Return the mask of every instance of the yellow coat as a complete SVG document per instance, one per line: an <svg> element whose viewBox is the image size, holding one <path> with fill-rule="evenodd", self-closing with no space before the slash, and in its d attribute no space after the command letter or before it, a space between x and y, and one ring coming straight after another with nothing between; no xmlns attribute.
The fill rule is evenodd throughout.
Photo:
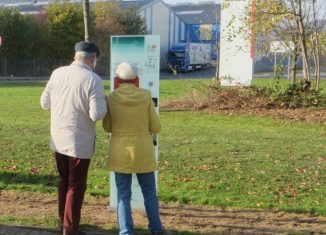
<svg viewBox="0 0 326 235"><path fill-rule="evenodd" d="M138 88L132 84L121 84L119 88L106 97L108 112L106 116L103 120L103 127L105 131L112 133L109 151L109 155L108 166L110 171L122 173L145 173L157 170L157 162L155 158L153 140L152 134L157 134L160 130L160 123L158 115L155 110L151 97L150 91Z"/></svg>

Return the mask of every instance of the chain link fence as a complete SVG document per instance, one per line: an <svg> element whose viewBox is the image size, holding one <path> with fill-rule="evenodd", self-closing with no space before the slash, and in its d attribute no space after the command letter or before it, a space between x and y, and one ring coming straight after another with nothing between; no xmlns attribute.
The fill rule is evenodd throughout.
<svg viewBox="0 0 326 235"><path fill-rule="evenodd" d="M9 77L31 77L50 76L53 70L61 66L68 65L72 63L72 59L48 59L34 58L28 59L4 58L0 58L0 76ZM254 73L270 72L274 72L274 54L269 56L265 56L255 60L254 65ZM97 63L95 72L101 76L110 76L110 63L109 58L104 57L100 57ZM283 69L286 74L288 59L285 57L278 57L276 64L283 65ZM321 58L321 72L326 74L326 58L325 56ZM298 59L297 69L302 69L302 63L301 59ZM311 59L309 62L311 69L312 74L314 70L313 68L314 64Z"/></svg>
<svg viewBox="0 0 326 235"><path fill-rule="evenodd" d="M271 54L267 56L265 56L257 57L254 62L254 72L256 73L273 72L274 70L274 64L277 65L282 65L284 72L286 72L288 68L288 64L290 61L290 65L292 63L289 59L288 55L282 55L278 54L275 59L275 54ZM326 57L322 56L320 59L320 66L321 72L325 73L326 71ZM301 56L299 56L297 62L297 68L298 70L302 70L302 61ZM311 71L309 72L313 73L314 69L314 63L313 59L309 59L309 66Z"/></svg>
<svg viewBox="0 0 326 235"><path fill-rule="evenodd" d="M34 58L28 59L4 58L0 58L0 76L23 77L31 77L46 76L50 76L53 70L61 66L68 65L72 63L72 59L48 59ZM104 76L109 76L109 60L106 58L100 58L97 63L96 71L99 75Z"/></svg>

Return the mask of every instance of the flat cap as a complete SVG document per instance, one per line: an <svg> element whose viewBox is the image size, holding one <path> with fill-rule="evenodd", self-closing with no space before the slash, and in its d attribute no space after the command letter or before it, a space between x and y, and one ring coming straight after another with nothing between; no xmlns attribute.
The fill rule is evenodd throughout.
<svg viewBox="0 0 326 235"><path fill-rule="evenodd" d="M99 49L97 45L91 42L79 41L81 42L76 43L75 46L75 52L83 52L92 53L96 53L96 56L99 57L100 53Z"/></svg>

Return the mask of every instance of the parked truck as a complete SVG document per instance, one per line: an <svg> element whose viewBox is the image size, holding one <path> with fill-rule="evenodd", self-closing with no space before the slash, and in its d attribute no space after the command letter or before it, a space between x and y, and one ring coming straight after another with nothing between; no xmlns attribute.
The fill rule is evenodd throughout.
<svg viewBox="0 0 326 235"><path fill-rule="evenodd" d="M193 71L197 69L201 69L206 68L210 66L211 52L211 44L195 43L177 43L179 44L174 44L167 54L167 59L168 69L171 71L177 71L184 72Z"/></svg>

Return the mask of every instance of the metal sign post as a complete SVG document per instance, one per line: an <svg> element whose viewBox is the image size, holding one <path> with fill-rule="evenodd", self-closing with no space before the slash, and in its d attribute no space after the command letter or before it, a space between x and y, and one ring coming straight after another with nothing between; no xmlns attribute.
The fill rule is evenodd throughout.
<svg viewBox="0 0 326 235"><path fill-rule="evenodd" d="M276 75L277 53L288 53L294 50L295 45L294 44L292 41L287 41L289 42L283 41L272 41L270 45L270 52L274 53L274 79ZM290 75L291 57L289 53L288 60L288 78L290 81Z"/></svg>
<svg viewBox="0 0 326 235"><path fill-rule="evenodd" d="M160 37L156 35L143 35L141 36L111 36L111 49L110 72L110 87L112 92L114 89L114 79L117 66L122 62L128 62L134 64L138 67L140 82L139 87L151 91L152 98L158 113L159 109L159 87L160 57ZM133 175L132 180L132 192L131 207L138 209L144 209L143 199L139 184L138 183L136 175ZM110 207L117 207L117 189L116 189L114 173L110 173ZM156 135L153 140L156 142L155 151L156 160L158 161L158 138ZM157 172L156 174L156 180L157 178Z"/></svg>
<svg viewBox="0 0 326 235"><path fill-rule="evenodd" d="M288 80L290 80L290 73L291 61L291 57L292 56L288 55Z"/></svg>
<svg viewBox="0 0 326 235"><path fill-rule="evenodd" d="M276 78L276 70L277 58L277 54L275 51L274 56L274 78Z"/></svg>

